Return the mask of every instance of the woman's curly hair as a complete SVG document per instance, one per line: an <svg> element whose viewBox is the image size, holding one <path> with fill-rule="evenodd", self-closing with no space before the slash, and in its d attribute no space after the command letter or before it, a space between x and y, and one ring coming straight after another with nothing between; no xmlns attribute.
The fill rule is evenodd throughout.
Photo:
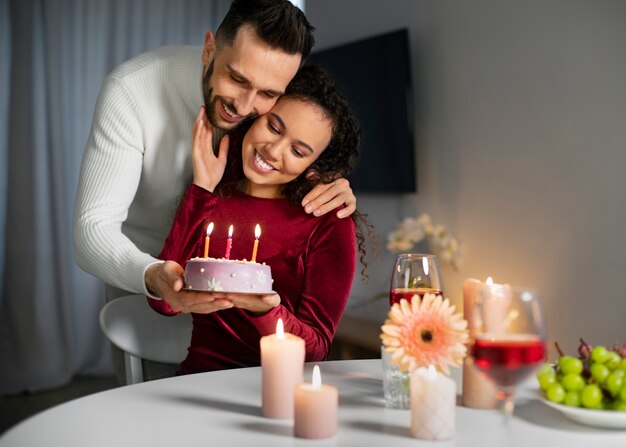
<svg viewBox="0 0 626 447"><path fill-rule="evenodd" d="M292 181L282 186L281 193L290 203L299 204L305 195L316 185L320 183L328 184L351 173L357 164L360 150L361 132L359 123L349 106L347 101L330 75L324 68L313 65L307 65L301 68L287 87L284 96L319 106L332 125L332 134L329 144L316 160L305 171ZM241 145L245 134L252 124L252 119L231 132L229 158L224 176L216 191L223 195L229 195L244 177L241 158ZM357 244L360 255L360 260L364 267L362 275L366 277L367 264L365 258L365 237L363 233L363 227L373 240L373 226L368 222L365 215L355 211L351 216L357 225Z"/></svg>
<svg viewBox="0 0 626 447"><path fill-rule="evenodd" d="M341 177L345 177L352 172L358 161L361 138L361 132L359 123L350 108L347 101L328 72L320 66L308 65L301 68L286 89L285 96L307 102L315 104L321 108L325 116L332 124L332 134L329 144L317 159L305 172L292 181L284 185L281 191L284 197L297 203L316 185L320 183L329 183Z"/></svg>

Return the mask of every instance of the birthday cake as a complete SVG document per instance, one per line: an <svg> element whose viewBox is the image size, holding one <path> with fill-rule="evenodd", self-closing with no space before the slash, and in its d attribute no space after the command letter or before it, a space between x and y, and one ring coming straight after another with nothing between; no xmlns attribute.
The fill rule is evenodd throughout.
<svg viewBox="0 0 626 447"><path fill-rule="evenodd" d="M246 260L235 260L197 257L188 260L184 273L185 288L189 290L208 291L220 291L238 293L246 293L261 294L272 293L272 279L270 266Z"/></svg>

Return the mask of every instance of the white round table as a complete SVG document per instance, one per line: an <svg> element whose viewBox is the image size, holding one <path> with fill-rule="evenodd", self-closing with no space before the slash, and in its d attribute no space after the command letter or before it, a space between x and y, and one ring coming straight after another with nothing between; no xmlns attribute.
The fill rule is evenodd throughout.
<svg viewBox="0 0 626 447"><path fill-rule="evenodd" d="M552 446L557 447L626 446L626 431L598 429L572 423L558 412L539 401L533 389L521 389L514 416L506 427L502 425L501 416L496 410L475 410L457 406L457 422L456 435L452 440L443 442L426 442L409 437L409 410L386 410L383 402L380 360L320 362L323 382L338 386L340 396L338 436L325 440L306 440L292 437L293 421L268 419L261 416L261 369L257 368L230 370L177 377L117 388L71 401L37 414L7 431L0 439L0 447L145 446L251 446L412 446L427 445L438 446L525 447ZM305 379L310 381L313 364L306 364Z"/></svg>

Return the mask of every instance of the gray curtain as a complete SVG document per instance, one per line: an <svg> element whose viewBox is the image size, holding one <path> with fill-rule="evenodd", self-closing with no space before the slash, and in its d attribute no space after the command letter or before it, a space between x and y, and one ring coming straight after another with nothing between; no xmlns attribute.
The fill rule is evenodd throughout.
<svg viewBox="0 0 626 447"><path fill-rule="evenodd" d="M181 44L202 44L206 30L214 30L231 2L227 0L0 0L0 231L0 268L0 395L64 386L75 375L106 374L111 372L108 344L99 330L98 313L104 302L104 285L78 268L72 256L71 219L82 154L89 131L96 99L103 79L117 64L141 52L164 45Z"/></svg>

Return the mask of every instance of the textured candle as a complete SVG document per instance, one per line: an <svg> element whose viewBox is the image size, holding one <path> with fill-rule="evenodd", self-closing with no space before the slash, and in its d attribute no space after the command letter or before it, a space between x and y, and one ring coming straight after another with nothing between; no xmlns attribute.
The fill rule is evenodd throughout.
<svg viewBox="0 0 626 447"><path fill-rule="evenodd" d="M428 440L444 440L451 439L455 432L456 408L456 384L452 379L436 371L432 365L428 368L419 368L412 372L410 382L411 430L412 437Z"/></svg>
<svg viewBox="0 0 626 447"><path fill-rule="evenodd" d="M337 417L338 397L338 392L336 387L321 384L321 374L318 366L316 365L313 371L313 378L311 384L305 383L297 385L295 391L295 396L294 433L296 437L314 439L330 438L336 435L338 423Z"/></svg>
<svg viewBox="0 0 626 447"><path fill-rule="evenodd" d="M305 354L305 344L303 339L295 335L283 332L283 321L279 319L277 325L276 334L260 337L262 377L262 413L265 417L283 419L293 418L294 410L294 392L295 386L303 382L303 370Z"/></svg>
<svg viewBox="0 0 626 447"><path fill-rule="evenodd" d="M467 357L462 372L463 376L462 385L462 403L464 407L479 409L494 409L498 407L498 400L496 396L496 386L480 372L472 363L471 357ZM472 338L476 330L472 316L476 299L480 290L485 284L477 279L469 278L463 282L464 317L468 322L468 329Z"/></svg>

